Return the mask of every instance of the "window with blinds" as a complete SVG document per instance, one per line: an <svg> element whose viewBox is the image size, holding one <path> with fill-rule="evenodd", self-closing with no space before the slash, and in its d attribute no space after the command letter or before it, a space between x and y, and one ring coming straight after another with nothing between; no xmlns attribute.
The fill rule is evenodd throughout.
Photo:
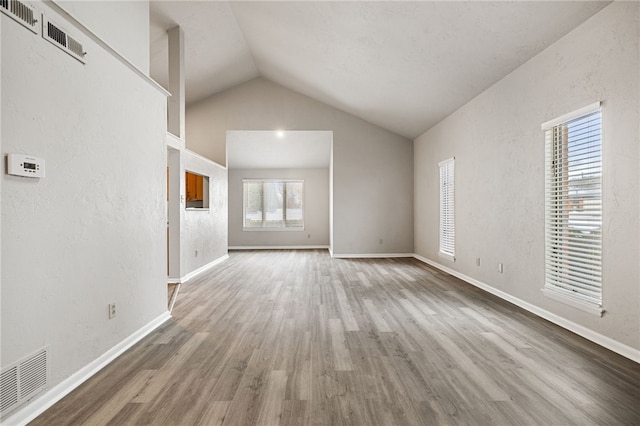
<svg viewBox="0 0 640 426"><path fill-rule="evenodd" d="M598 103L544 124L546 152L545 215L545 288L574 300L601 306L602 267L601 263L602 245L602 135L600 104Z"/></svg>
<svg viewBox="0 0 640 426"><path fill-rule="evenodd" d="M440 183L440 210L439 233L439 254L444 257L450 260L455 260L455 231L454 208L454 157L439 163Z"/></svg>
<svg viewBox="0 0 640 426"><path fill-rule="evenodd" d="M265 229L272 230L284 229L295 230L304 230L304 213L303 209L304 191L304 181L300 180L244 179L243 184L243 230Z"/></svg>

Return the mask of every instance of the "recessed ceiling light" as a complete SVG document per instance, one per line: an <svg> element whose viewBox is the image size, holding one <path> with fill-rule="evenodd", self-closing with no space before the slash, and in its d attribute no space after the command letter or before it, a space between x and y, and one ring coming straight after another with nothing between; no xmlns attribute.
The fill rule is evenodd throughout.
<svg viewBox="0 0 640 426"><path fill-rule="evenodd" d="M280 130L276 131L276 136L279 138L283 138L284 136L284 131Z"/></svg>

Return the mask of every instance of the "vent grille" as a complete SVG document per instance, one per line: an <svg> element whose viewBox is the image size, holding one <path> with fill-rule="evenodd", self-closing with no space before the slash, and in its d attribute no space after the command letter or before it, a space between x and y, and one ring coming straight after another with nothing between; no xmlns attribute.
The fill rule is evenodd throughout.
<svg viewBox="0 0 640 426"><path fill-rule="evenodd" d="M18 366L14 366L1 373L0 379L0 413L3 413L18 403Z"/></svg>
<svg viewBox="0 0 640 426"><path fill-rule="evenodd" d="M53 44L84 64L86 61L85 57L86 53L83 46L80 42L69 35L62 27L43 16L43 25L42 36Z"/></svg>
<svg viewBox="0 0 640 426"><path fill-rule="evenodd" d="M5 14L28 29L37 34L39 29L37 24L38 20L35 8L18 0L0 0L0 10Z"/></svg>
<svg viewBox="0 0 640 426"><path fill-rule="evenodd" d="M3 370L0 376L0 415L4 416L45 389L48 383L49 362L48 352L48 348L43 348L32 355Z"/></svg>
<svg viewBox="0 0 640 426"><path fill-rule="evenodd" d="M43 388L47 383L47 351L42 351L31 358L20 364L20 394L21 398L25 398Z"/></svg>
<svg viewBox="0 0 640 426"><path fill-rule="evenodd" d="M66 48L67 46L66 33L60 29L50 22L47 22L47 28L46 35L48 38Z"/></svg>

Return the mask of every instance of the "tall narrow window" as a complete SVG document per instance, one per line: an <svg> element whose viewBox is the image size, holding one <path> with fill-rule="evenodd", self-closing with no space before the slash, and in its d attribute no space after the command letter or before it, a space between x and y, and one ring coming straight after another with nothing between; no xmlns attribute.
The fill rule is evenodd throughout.
<svg viewBox="0 0 640 426"><path fill-rule="evenodd" d="M304 213L303 209L304 189L304 181L299 180L244 179L243 184L243 197L244 201L243 230L267 229L276 230L280 229L297 230L304 230Z"/></svg>
<svg viewBox="0 0 640 426"><path fill-rule="evenodd" d="M439 234L439 254L447 259L455 261L455 228L454 205L454 157L439 163L440 181L440 211Z"/></svg>
<svg viewBox="0 0 640 426"><path fill-rule="evenodd" d="M554 293L580 303L586 302L597 308L601 306L602 267L601 263L602 243L601 235L602 225L602 140L600 104L595 104L544 124L546 152L545 217L545 294Z"/></svg>

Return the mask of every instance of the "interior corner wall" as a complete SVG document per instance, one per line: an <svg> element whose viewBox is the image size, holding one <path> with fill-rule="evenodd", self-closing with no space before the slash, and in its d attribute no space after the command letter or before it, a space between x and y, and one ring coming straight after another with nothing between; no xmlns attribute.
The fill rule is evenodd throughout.
<svg viewBox="0 0 640 426"><path fill-rule="evenodd" d="M1 39L1 132L3 165L7 153L21 153L43 158L46 163L46 177L38 179L7 175L5 167L0 178L2 187L1 250L1 360L3 368L45 346L49 346L50 388L64 380L167 312L166 273L165 175L166 153L166 96L69 24L64 27L85 46L90 56L85 66L38 35L34 34L2 14ZM66 21L40 2L39 6L60 23ZM117 317L108 319L109 303L117 303Z"/></svg>
<svg viewBox="0 0 640 426"><path fill-rule="evenodd" d="M639 201L639 109L640 77L638 12L639 4L635 2L614 2L502 80L415 140L415 237L416 253L527 303L635 350L640 350ZM542 123L597 101L603 101L603 306L606 311L602 318L547 298L541 292L545 281L544 202L545 156ZM438 162L456 156L455 180L456 260L452 263L438 257ZM504 274L497 271L497 262L504 263ZM476 266L476 257L481 257L481 266Z"/></svg>
<svg viewBox="0 0 640 426"><path fill-rule="evenodd" d="M188 148L220 163L226 164L226 130L333 130L333 254L413 253L413 146L410 140L262 78L257 78L188 107L186 121L186 142Z"/></svg>
<svg viewBox="0 0 640 426"><path fill-rule="evenodd" d="M2 243L1 245L2 237L2 228L1 224L2 210L2 179L0 179L0 331L1 333L3 320L2 319L2 313L1 309L2 305ZM2 43L0 40L0 153L1 157L0 158L4 158L4 153L2 141L2 116L3 118L2 109L2 80L1 76L2 74ZM2 32L3 24L4 20L0 18L0 35ZM0 351L0 369L2 366L2 359L1 348ZM0 345L2 344L1 337L0 338ZM2 170L0 173L5 173Z"/></svg>
<svg viewBox="0 0 640 426"><path fill-rule="evenodd" d="M149 0L124 1L102 0L52 0L81 23L89 28L111 47L144 73L149 75L150 61L150 29Z"/></svg>
<svg viewBox="0 0 640 426"><path fill-rule="evenodd" d="M229 169L229 243L230 247L283 246L329 246L329 169ZM257 230L243 231L243 182L244 178L269 179L297 179L304 180L304 230L268 231Z"/></svg>
<svg viewBox="0 0 640 426"><path fill-rule="evenodd" d="M185 209L185 204L181 203L180 208L184 210L181 223L181 247L182 277L227 255L228 251L228 203L227 199L228 187L227 169L209 160L187 150L182 151L184 168L183 175L185 170L198 174L209 177L209 208L201 210ZM185 188L181 188L182 192L186 194Z"/></svg>

